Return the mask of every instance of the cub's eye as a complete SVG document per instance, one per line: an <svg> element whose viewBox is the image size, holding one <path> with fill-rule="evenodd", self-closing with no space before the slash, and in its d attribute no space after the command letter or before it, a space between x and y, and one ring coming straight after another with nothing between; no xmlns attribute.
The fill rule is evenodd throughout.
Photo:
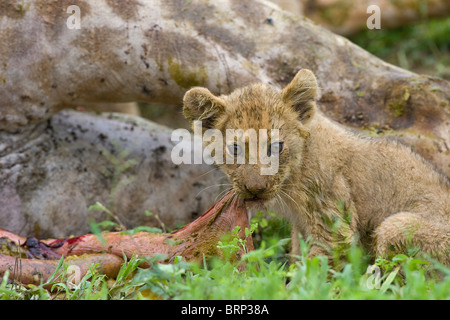
<svg viewBox="0 0 450 320"><path fill-rule="evenodd" d="M273 154L275 155L280 154L283 150L284 143L282 142L275 142L271 144L268 150L268 154L269 156Z"/></svg>
<svg viewBox="0 0 450 320"><path fill-rule="evenodd" d="M232 155L236 157L242 153L242 149L240 145L237 144L227 145L228 152Z"/></svg>

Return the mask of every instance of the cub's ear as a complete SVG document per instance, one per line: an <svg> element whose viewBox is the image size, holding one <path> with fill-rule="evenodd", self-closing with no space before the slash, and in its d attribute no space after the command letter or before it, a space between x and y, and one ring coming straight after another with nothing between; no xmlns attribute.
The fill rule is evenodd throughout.
<svg viewBox="0 0 450 320"><path fill-rule="evenodd" d="M185 117L189 120L192 126L194 121L198 120L202 121L202 127L207 129L211 129L213 127L218 116L224 112L225 108L225 102L221 99L212 94L208 89L199 87L191 89L187 91L183 99L183 105L184 103L183 112Z"/></svg>
<svg viewBox="0 0 450 320"><path fill-rule="evenodd" d="M316 110L315 100L318 92L318 87L316 78L310 70L302 69L296 75L292 81L282 90L281 95L282 101L289 107L293 108L298 114L300 122L307 123L312 117Z"/></svg>

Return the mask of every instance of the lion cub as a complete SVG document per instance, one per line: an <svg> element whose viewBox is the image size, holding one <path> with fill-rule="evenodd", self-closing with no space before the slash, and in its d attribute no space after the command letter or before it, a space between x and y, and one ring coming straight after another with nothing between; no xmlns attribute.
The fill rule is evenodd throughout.
<svg viewBox="0 0 450 320"><path fill-rule="evenodd" d="M267 151L278 159L279 163L278 173L271 175L260 175L260 164L219 164L232 183L234 192L251 205L262 205L282 214L293 224L293 254L299 254L298 231L305 238L310 236L312 240L310 255L325 255L332 257L334 252L345 251L354 241L358 241L377 257L387 257L415 247L445 263L450 266L450 184L448 178L438 173L423 159L398 143L358 136L328 119L317 110L315 101L318 90L316 78L311 71L302 69L282 91L264 84L254 84L237 90L229 95L217 97L205 88L194 88L185 93L183 113L189 121L201 120L204 130L213 128L225 133L226 129L279 129L278 141L268 141ZM244 140L234 142L224 141L224 151L235 155L243 150L248 142Z"/></svg>

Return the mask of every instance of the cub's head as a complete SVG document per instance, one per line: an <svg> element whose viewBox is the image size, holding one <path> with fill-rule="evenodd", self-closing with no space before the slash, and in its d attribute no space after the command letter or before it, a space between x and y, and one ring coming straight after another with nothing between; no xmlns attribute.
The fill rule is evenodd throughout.
<svg viewBox="0 0 450 320"><path fill-rule="evenodd" d="M216 159L216 163L227 175L233 185L234 192L243 199L251 201L272 199L282 192L283 184L291 174L292 170L301 166L305 140L309 137L308 123L316 112L317 80L311 71L303 69L299 71L292 81L281 91L264 84L255 84L237 90L226 96L215 96L208 90L204 88L193 88L184 95L184 115L193 125L201 122L204 138L207 132L213 131L222 133L209 140L220 146L213 152Z"/></svg>

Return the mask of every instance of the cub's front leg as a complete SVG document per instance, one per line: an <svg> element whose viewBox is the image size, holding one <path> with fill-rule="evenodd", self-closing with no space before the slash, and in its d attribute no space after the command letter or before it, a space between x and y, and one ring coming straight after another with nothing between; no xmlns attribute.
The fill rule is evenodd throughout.
<svg viewBox="0 0 450 320"><path fill-rule="evenodd" d="M293 256L301 255L301 251L299 235L305 240L309 238L310 248L308 254L308 258L319 256L326 256L330 262L341 260L346 254L348 250L357 238L356 235L356 215L353 208L349 208L342 202L338 202L335 206L329 207L325 210L316 211L304 215L292 223L292 250L291 252Z"/></svg>
<svg viewBox="0 0 450 320"><path fill-rule="evenodd" d="M303 236L299 228L293 225L291 235L291 251L290 253L294 261L297 257L302 255L300 242L300 238L306 241L306 237ZM324 245L316 244L322 242L317 239L312 239L313 244L309 248L307 257L310 258L317 256L325 256L331 259L331 255L329 255L329 250L326 250Z"/></svg>

